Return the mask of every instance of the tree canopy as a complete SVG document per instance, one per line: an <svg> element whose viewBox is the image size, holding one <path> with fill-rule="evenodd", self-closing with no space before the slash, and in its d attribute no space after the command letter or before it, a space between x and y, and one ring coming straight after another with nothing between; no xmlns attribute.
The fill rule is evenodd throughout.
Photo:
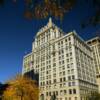
<svg viewBox="0 0 100 100"><path fill-rule="evenodd" d="M26 5L24 7L24 16L28 19L34 19L32 18L40 19L44 19L48 17L48 16L52 16L56 18L56 19L60 19L62 20L65 15L66 14L72 10L72 8L73 10L76 5L77 7L77 3L81 0L24 0L24 4L22 5ZM84 29L84 27L90 25L97 26L95 25L100 25L100 0L83 0L81 1L86 3L85 4L89 3L89 4L93 3L92 4L93 9L92 9L94 13L90 18L88 18L84 21L83 22L81 25ZM4 5L3 4L7 2L5 1L4 3L4 0L0 0L0 5ZM12 2L17 3L18 0L11 0Z"/></svg>
<svg viewBox="0 0 100 100"><path fill-rule="evenodd" d="M47 18L49 16L54 16L56 18L60 18L62 20L64 15L71 11L73 8L74 10L74 6L76 6L78 1L80 0L25 0L25 16L28 18L36 18L40 19ZM95 11L94 15L92 16L83 23L82 22L82 27L84 27L90 24L94 25L95 26L99 24L100 24L100 0L82 0L86 3L84 4L91 3L92 3L93 7L93 11Z"/></svg>
<svg viewBox="0 0 100 100"><path fill-rule="evenodd" d="M38 95L39 97L39 90L37 85L36 82L30 79L23 76L17 76L16 78L7 82L8 85L9 83L9 85L6 90L5 92L4 90L3 99L4 100L38 100L39 99Z"/></svg>

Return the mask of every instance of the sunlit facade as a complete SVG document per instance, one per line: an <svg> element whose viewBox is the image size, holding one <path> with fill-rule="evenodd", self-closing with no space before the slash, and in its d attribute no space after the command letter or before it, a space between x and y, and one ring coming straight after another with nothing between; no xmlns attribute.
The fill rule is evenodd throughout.
<svg viewBox="0 0 100 100"><path fill-rule="evenodd" d="M23 74L30 71L32 68L32 53L28 53L30 54L25 55L23 59L23 65L22 72Z"/></svg>
<svg viewBox="0 0 100 100"><path fill-rule="evenodd" d="M97 83L99 87L99 94L100 92L100 37L97 37L93 38L87 41L87 43L91 48L93 52L93 62L96 70L97 82Z"/></svg>
<svg viewBox="0 0 100 100"><path fill-rule="evenodd" d="M23 62L23 72L26 72L27 70L28 69L34 69L35 74L36 73L39 73L39 80L40 96L40 100L50 100L54 98L55 98L58 100L86 100L87 96L96 91L97 91L96 78L96 74L95 69L93 65L93 61L92 52L91 48L79 37L75 31L70 32L66 34L53 23L51 17L48 22L47 25L40 29L35 38L35 40L32 45L32 53L28 55L25 56ZM27 66L28 68L26 68L25 65L25 59L27 59L27 56L31 56L30 62L32 61L31 66Z"/></svg>

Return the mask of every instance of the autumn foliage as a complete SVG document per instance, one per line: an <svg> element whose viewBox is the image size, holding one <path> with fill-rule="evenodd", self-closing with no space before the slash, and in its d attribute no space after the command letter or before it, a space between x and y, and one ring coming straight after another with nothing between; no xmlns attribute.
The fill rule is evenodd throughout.
<svg viewBox="0 0 100 100"><path fill-rule="evenodd" d="M30 79L23 76L17 76L15 79L11 80L8 82L7 82L9 85L6 90L5 92L4 90L3 99L4 100L39 100L39 90L37 85L36 82Z"/></svg>
<svg viewBox="0 0 100 100"><path fill-rule="evenodd" d="M65 13L70 11L72 9L76 2L76 0L25 0L25 17L30 18L31 20L32 16L34 18L42 19L43 18L47 18L49 16L55 16L53 17L62 19Z"/></svg>

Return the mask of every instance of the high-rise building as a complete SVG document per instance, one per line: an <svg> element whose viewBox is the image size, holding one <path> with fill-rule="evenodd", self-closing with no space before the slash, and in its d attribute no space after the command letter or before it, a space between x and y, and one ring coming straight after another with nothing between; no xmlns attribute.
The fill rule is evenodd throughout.
<svg viewBox="0 0 100 100"><path fill-rule="evenodd" d="M50 17L49 21L46 26L45 26L39 30L36 35L35 40L32 45L32 51L31 55L32 59L32 66L26 66L28 67L27 69L34 69L34 73L39 73L39 80L40 96L40 100L55 100L55 98L58 100L86 100L86 99L90 94L95 92L97 91L96 78L96 74L95 69L93 65L93 61L92 52L91 48L85 43L85 41L78 36L75 31L70 32L66 34L52 22L52 20ZM25 65L24 63L23 70L25 69L25 73L27 71ZM23 57L25 58L23 62L25 63L25 60L27 56Z"/></svg>
<svg viewBox="0 0 100 100"><path fill-rule="evenodd" d="M97 82L97 83L99 87L99 94L100 92L100 37L97 37L93 38L87 41L87 43L91 48L93 52L93 62L96 70Z"/></svg>

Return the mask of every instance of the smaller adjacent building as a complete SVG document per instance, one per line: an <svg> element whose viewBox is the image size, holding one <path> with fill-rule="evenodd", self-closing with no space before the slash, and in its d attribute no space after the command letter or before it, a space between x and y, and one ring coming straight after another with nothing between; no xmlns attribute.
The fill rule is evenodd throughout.
<svg viewBox="0 0 100 100"><path fill-rule="evenodd" d="M37 81L38 85L39 83L38 84L39 80L39 74L34 72L33 63L32 57L32 53L28 53L30 54L25 55L23 59L23 66L22 73L23 75L28 77L36 81Z"/></svg>
<svg viewBox="0 0 100 100"><path fill-rule="evenodd" d="M23 74L30 71L32 68L32 53L28 53L30 54L25 55L23 59L23 65L22 74Z"/></svg>
<svg viewBox="0 0 100 100"><path fill-rule="evenodd" d="M96 37L94 38L93 38L87 41L87 43L91 48L93 52L92 51L93 57L93 63L95 67L96 71L97 81L97 83L99 87L99 94L100 92L100 37Z"/></svg>

